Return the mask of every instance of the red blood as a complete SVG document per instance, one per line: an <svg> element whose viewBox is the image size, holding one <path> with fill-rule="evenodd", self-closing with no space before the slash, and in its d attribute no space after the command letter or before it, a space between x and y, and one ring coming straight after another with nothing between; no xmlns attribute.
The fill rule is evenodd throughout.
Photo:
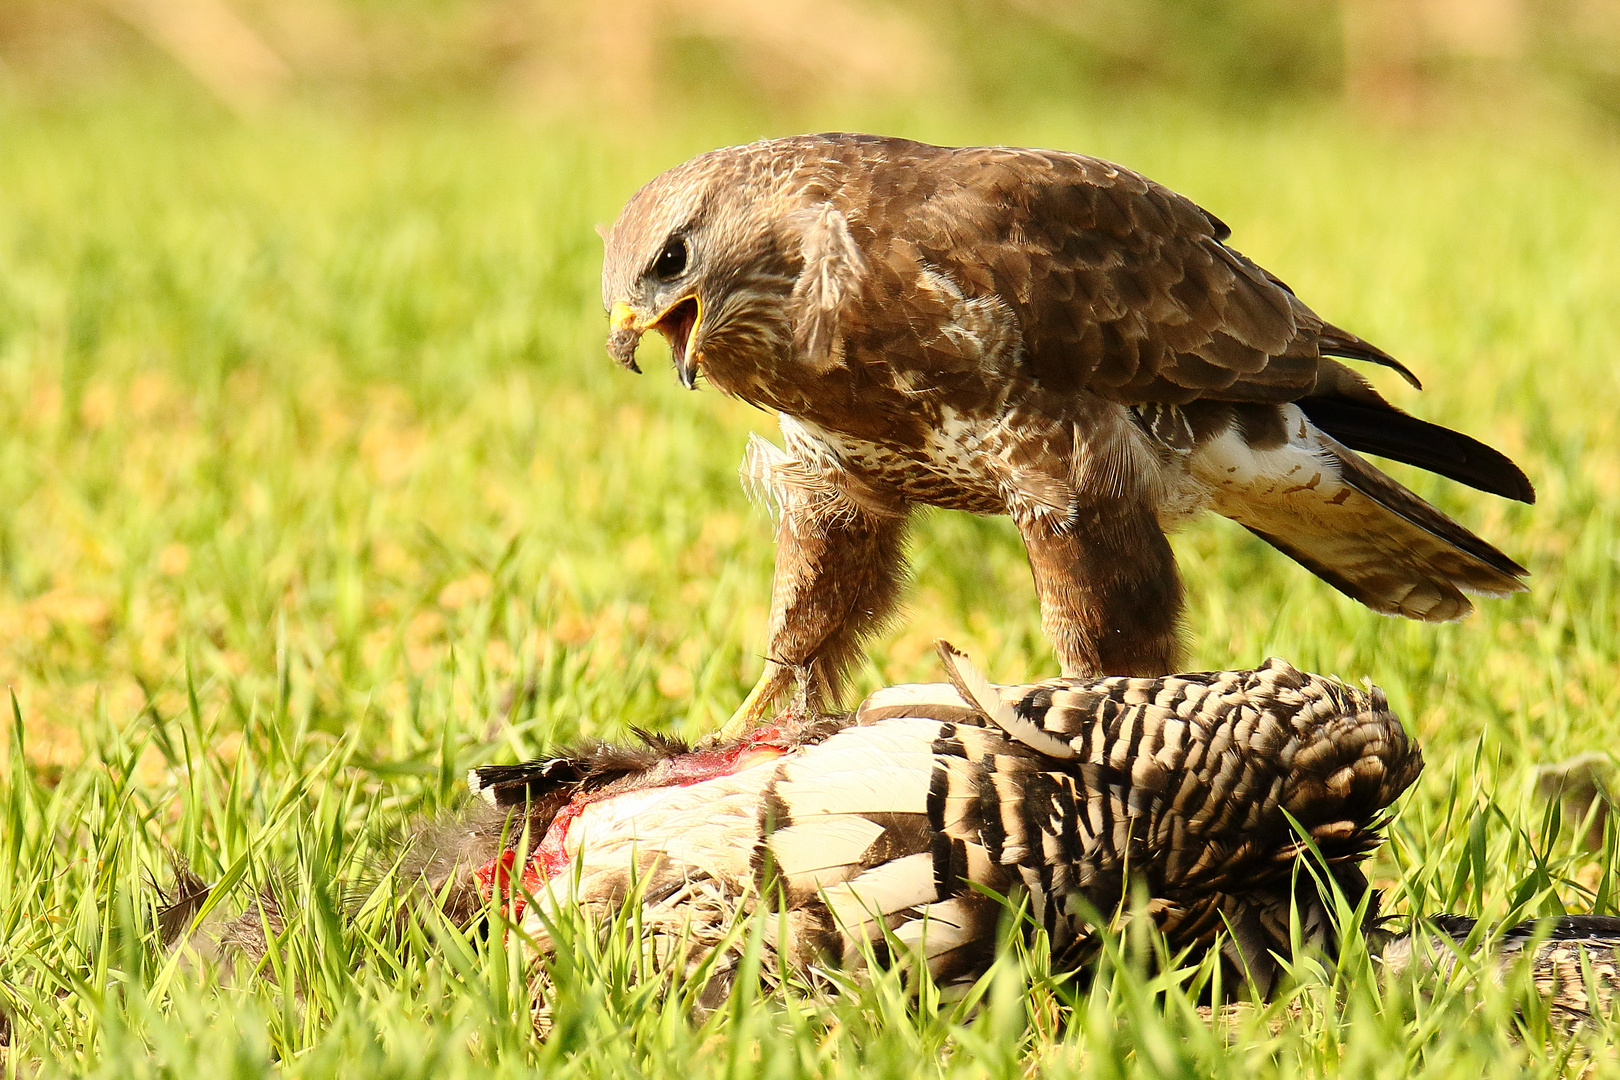
<svg viewBox="0 0 1620 1080"><path fill-rule="evenodd" d="M520 919L524 905L522 898L513 896L512 883L512 873L517 853L509 849L503 851L477 870L474 875L482 894L486 900L493 898L498 891L508 916L513 919Z"/></svg>
<svg viewBox="0 0 1620 1080"><path fill-rule="evenodd" d="M490 896L496 888L501 889L503 893L507 890L516 853L507 849L475 871L475 878L486 897Z"/></svg>
<svg viewBox="0 0 1620 1080"><path fill-rule="evenodd" d="M740 744L725 750L686 754L669 760L669 786L686 786L734 772L745 758L758 753L771 757L777 756L786 751L779 747L763 747L759 744L781 737L780 729L775 726L757 729L748 734Z"/></svg>
<svg viewBox="0 0 1620 1080"><path fill-rule="evenodd" d="M525 885L533 875L537 887L540 880L549 880L566 870L572 861L566 850L567 833L571 824L580 814L589 800L585 792L577 795L555 815L540 844L531 859L525 873ZM535 873L537 865L544 879Z"/></svg>
<svg viewBox="0 0 1620 1080"><path fill-rule="evenodd" d="M511 881L516 857L514 851L507 849L474 872L484 897L489 898L498 890L512 920L520 919L526 904L525 897L537 894L543 884L567 870L573 861L566 848L569 827L588 804L611 794L599 792L581 792L557 812L538 846L525 865L516 896ZM684 754L669 760L664 786L687 786L732 773L741 765L779 756L787 751L781 746L764 746L760 744L782 737L780 729L773 726L752 731L740 744L726 750Z"/></svg>

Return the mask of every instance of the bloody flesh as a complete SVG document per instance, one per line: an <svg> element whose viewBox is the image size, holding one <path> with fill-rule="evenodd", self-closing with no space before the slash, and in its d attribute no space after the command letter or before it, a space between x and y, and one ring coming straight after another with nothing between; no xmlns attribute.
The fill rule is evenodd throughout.
<svg viewBox="0 0 1620 1080"><path fill-rule="evenodd" d="M594 791L580 791L554 815L537 847L526 861L515 889L512 880L518 853L507 848L473 873L483 895L489 899L499 892L509 918L520 920L528 898L537 894L543 885L564 872L573 860L566 847L570 827L588 805L624 793L613 784ZM682 754L668 759L647 774L655 782L638 785L634 790L643 791L660 787L684 787L725 776L782 755L786 750L782 745L764 745L782 736L780 729L772 725L752 732L737 744L721 749Z"/></svg>

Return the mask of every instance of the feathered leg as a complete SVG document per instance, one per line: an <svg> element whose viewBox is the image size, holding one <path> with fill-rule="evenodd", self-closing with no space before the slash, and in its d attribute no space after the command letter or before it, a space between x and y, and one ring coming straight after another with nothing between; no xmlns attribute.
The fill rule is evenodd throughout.
<svg viewBox="0 0 1620 1080"><path fill-rule="evenodd" d="M1042 611L1042 625L1057 654L1065 676L1129 675L1158 676L1178 670L1183 654L1178 625L1184 601L1172 550L1153 513L1146 506L1082 504L1068 519L1032 514L1014 514L1025 543Z"/></svg>
<svg viewBox="0 0 1620 1080"><path fill-rule="evenodd" d="M904 544L907 515L877 515L846 504L829 513L828 502L808 501L785 508L778 531L767 662L762 678L725 727L722 737L733 737L765 717L774 703L797 679L801 681L807 709L814 713L838 695L846 668L855 657L864 638L876 631L894 610L904 572Z"/></svg>

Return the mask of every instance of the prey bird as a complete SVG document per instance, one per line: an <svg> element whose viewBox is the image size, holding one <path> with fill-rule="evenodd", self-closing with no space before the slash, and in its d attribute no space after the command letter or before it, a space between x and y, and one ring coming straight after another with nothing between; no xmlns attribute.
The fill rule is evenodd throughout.
<svg viewBox="0 0 1620 1080"><path fill-rule="evenodd" d="M436 904L461 925L518 926L541 955L570 945L555 934L568 905L643 936L635 945L661 967L708 972L697 1002L716 1007L736 977L748 938L740 921L764 907L764 979L876 964L924 966L944 988L961 988L991 968L1009 906L1027 911L1022 933L1043 929L1055 971L1080 971L1098 951L1108 926L1141 913L1190 964L1210 957L1223 971L1224 994L1275 991L1297 944L1332 955L1347 928L1335 918L1336 889L1350 909L1365 901L1365 939L1389 972L1432 967L1450 981L1474 921L1454 915L1433 919L1439 939L1388 928L1359 864L1376 844L1388 808L1420 773L1422 757L1376 687L1361 691L1272 659L1256 670L994 686L953 650L942 646L951 682L883 688L848 716L793 720L694 748L643 732L641 746L599 744L544 760L475 768L468 779L485 803L417 834L400 870L411 903ZM1498 972L1528 956L1537 988L1565 1021L1606 1010L1616 985L1620 919L1573 916L1511 930L1495 944ZM161 920L164 938L258 964L288 923L286 907L263 895L244 914L190 927L210 888L184 871ZM542 1014L547 1006L543 964L534 975Z"/></svg>
<svg viewBox="0 0 1620 1080"><path fill-rule="evenodd" d="M1380 816L1421 771L1422 757L1378 691L1363 692L1272 659L1260 669L1147 678L1059 679L1008 688L991 684L960 654L942 643L950 684L892 686L869 697L852 716L755 731L743 739L687 753L656 745L639 762L618 750L473 771L469 783L491 803L526 817L532 851L513 857L519 831L506 824L507 848L460 859L484 896L506 888L527 929L541 938L558 900L577 900L605 912L638 882L650 902L640 924L689 934L694 912L750 910L759 896L786 912L775 947L792 966L860 966L869 947L882 959L903 945L943 984L978 978L994 959L1003 896L1027 901L1031 924L1046 931L1057 969L1075 969L1095 953L1102 927L1141 898L1174 950L1219 948L1227 985L1275 986L1295 912L1304 941L1327 950L1336 942L1330 893L1297 863L1314 843L1329 877L1353 905L1369 890L1357 864L1377 842ZM711 939L730 922L711 915L702 921Z"/></svg>
<svg viewBox="0 0 1620 1080"><path fill-rule="evenodd" d="M633 371L639 339L650 329L667 337L680 381L692 388L700 375L724 392L778 414L785 449L755 439L743 470L780 508L766 670L728 731L758 720L799 679L810 707L835 696L860 643L893 612L904 571L904 532L913 507L934 506L1012 517L1026 546L1045 629L1066 676L1162 675L1179 667L1182 588L1165 532L1206 508L1236 520L1340 590L1381 613L1431 621L1457 619L1472 609L1466 594L1503 595L1524 589L1525 569L1369 464L1357 451L1390 457L1511 499L1533 502L1534 489L1512 461L1476 440L1403 413L1335 357L1381 364L1418 383L1390 354L1318 317L1279 279L1227 245L1228 226L1189 200L1125 168L1076 153L994 147L945 148L894 138L834 133L781 139L707 152L653 179L632 197L605 238L603 297L610 314L609 354Z"/></svg>

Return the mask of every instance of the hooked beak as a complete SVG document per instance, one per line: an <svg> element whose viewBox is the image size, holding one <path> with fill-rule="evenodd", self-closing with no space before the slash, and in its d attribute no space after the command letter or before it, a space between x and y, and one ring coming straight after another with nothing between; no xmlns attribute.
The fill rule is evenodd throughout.
<svg viewBox="0 0 1620 1080"><path fill-rule="evenodd" d="M617 301L612 306L610 313L610 331L606 348L614 360L634 373L640 373L635 356L643 330L637 325L634 312L625 302Z"/></svg>
<svg viewBox="0 0 1620 1080"><path fill-rule="evenodd" d="M701 301L693 294L680 299L666 309L656 320L644 326L637 322L633 308L621 301L613 303L610 313L610 334L608 340L608 351L615 360L633 372L641 372L634 359L641 336L648 330L656 330L663 334L669 344L677 376L686 389L695 389L698 358L693 347L701 317Z"/></svg>

